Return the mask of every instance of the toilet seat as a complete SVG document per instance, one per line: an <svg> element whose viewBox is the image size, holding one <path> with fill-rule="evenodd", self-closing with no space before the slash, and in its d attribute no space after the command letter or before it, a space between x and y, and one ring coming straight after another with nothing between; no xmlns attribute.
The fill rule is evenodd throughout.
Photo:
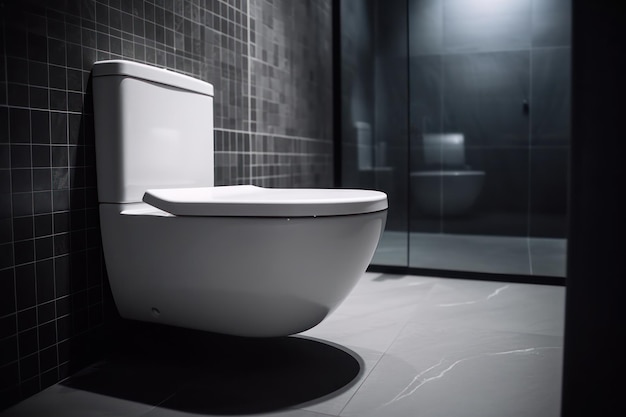
<svg viewBox="0 0 626 417"><path fill-rule="evenodd" d="M142 201L159 209L177 216L254 217L300 217L333 216L369 213L388 209L386 194L378 191L349 189L304 189L266 188L250 185L192 188L158 189L146 190Z"/></svg>

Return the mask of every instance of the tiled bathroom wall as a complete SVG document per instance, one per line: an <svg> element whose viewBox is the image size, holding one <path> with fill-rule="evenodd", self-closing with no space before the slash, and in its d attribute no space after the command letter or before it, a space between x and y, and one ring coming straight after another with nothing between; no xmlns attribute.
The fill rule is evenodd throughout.
<svg viewBox="0 0 626 417"><path fill-rule="evenodd" d="M0 409L53 384L100 355L94 341L112 307L100 244L90 71L95 60L122 58L168 68L215 84L215 185L247 183L268 186L332 186L332 108L331 1L251 0L64 0L0 0Z"/></svg>

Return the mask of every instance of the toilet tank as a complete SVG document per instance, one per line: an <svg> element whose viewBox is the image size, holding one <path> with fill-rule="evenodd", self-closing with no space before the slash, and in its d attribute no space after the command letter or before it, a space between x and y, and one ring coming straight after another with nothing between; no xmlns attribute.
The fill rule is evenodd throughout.
<svg viewBox="0 0 626 417"><path fill-rule="evenodd" d="M92 69L98 194L100 203L124 203L141 202L145 189L189 187L206 187L214 185L213 134L213 86L197 79L167 70L124 60L97 61Z"/></svg>

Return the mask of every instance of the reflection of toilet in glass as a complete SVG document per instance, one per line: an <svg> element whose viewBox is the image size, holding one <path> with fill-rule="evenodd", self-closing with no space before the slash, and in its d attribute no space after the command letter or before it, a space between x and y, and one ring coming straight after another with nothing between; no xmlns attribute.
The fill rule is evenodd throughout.
<svg viewBox="0 0 626 417"><path fill-rule="evenodd" d="M472 208L482 189L485 171L472 170L465 162L464 136L460 133L443 133L441 134L423 134L424 162L424 170L411 172L411 181L413 201L417 208L425 214L438 216L445 215L462 215Z"/></svg>

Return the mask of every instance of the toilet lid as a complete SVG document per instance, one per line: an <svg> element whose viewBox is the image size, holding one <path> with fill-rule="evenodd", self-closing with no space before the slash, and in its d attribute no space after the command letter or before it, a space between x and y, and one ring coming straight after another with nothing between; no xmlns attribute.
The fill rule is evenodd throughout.
<svg viewBox="0 0 626 417"><path fill-rule="evenodd" d="M384 210L388 207L386 194L378 191L351 189L292 189L266 188L249 185L194 188L160 189L146 190L142 201L162 210L178 216L218 216L261 217L298 217L346 215L368 213Z"/></svg>

